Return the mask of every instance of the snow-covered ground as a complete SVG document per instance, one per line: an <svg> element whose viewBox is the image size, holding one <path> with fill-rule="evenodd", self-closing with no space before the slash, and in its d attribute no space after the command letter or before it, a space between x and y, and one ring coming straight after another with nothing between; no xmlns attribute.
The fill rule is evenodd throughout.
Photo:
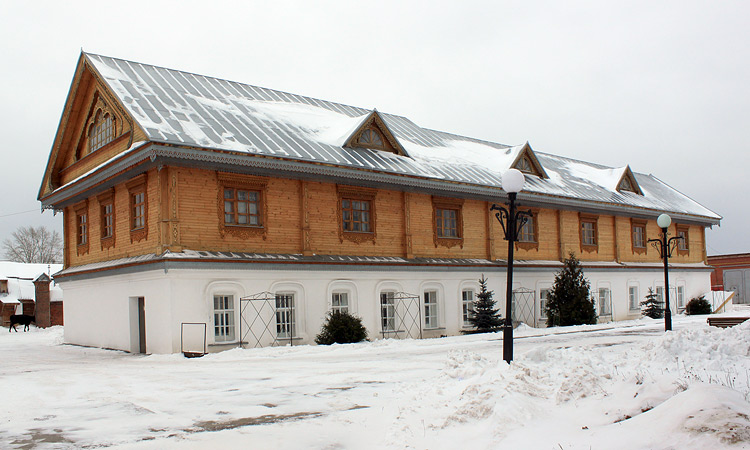
<svg viewBox="0 0 750 450"><path fill-rule="evenodd" d="M290 449L604 449L750 449L750 323L723 330L706 326L706 316L676 316L673 332L663 333L663 322L649 319L605 325L540 330L523 327L516 330L515 359L509 367L502 359L501 334L488 334L415 341L382 340L352 345L308 346L228 351L191 360L177 355L138 356L121 352L62 345L62 327L0 335L0 448L96 448L109 446L126 449L215 448Z"/></svg>

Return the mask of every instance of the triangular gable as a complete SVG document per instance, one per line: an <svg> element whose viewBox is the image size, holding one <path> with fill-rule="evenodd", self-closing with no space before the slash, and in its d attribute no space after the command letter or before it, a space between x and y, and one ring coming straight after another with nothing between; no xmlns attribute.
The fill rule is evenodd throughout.
<svg viewBox="0 0 750 450"><path fill-rule="evenodd" d="M624 169L622 174L617 184L616 190L620 192L627 191L635 193L639 195L644 195L637 182L636 179L628 165Z"/></svg>
<svg viewBox="0 0 750 450"><path fill-rule="evenodd" d="M368 148L393 153L402 156L409 157L408 153L395 137L375 108L360 124L346 140L343 147L352 148Z"/></svg>
<svg viewBox="0 0 750 450"><path fill-rule="evenodd" d="M76 165L81 171L82 165L95 165L92 157L85 161L78 162L86 156L114 141L130 140L124 145L125 149L132 144L134 130L137 126L124 107L110 90L108 85L88 59L88 55L82 52L78 61L47 163L37 199L41 199L62 185L61 171ZM104 120L110 120L111 125L106 133L95 133L93 129ZM91 145L92 137L103 139L103 145Z"/></svg>
<svg viewBox="0 0 750 450"><path fill-rule="evenodd" d="M527 141L521 148L510 167L510 168L514 168L528 175L534 175L544 179L549 178L546 172Z"/></svg>

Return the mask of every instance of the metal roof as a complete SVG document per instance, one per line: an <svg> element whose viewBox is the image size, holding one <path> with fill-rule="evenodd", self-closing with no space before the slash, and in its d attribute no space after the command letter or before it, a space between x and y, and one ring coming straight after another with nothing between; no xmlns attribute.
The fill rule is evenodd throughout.
<svg viewBox="0 0 750 450"><path fill-rule="evenodd" d="M370 110L220 79L87 53L86 58L144 131L150 141L192 147L225 150L307 163L321 163L347 169L374 171L380 173L496 188L501 187L501 174L509 168L524 146L510 146L423 128L405 117L379 112L386 125L410 156L401 156L377 150L343 147L344 141L371 114ZM624 168L613 168L545 153L534 153L550 178L527 176L523 194L560 199L605 203L621 207L674 213L700 218L711 224L718 223L721 217L653 176L639 173L633 173L644 195L617 191L616 186Z"/></svg>

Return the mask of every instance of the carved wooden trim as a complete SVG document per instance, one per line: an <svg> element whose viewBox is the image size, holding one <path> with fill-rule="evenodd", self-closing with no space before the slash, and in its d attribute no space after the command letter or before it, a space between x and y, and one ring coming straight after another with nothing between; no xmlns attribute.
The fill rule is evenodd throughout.
<svg viewBox="0 0 750 450"><path fill-rule="evenodd" d="M75 221L75 237L77 255L79 256L89 252L90 238L91 234L90 225L90 217L88 205L88 199L86 199L73 206ZM84 236L85 242L79 242L79 217L85 217L86 223L86 228Z"/></svg>
<svg viewBox="0 0 750 450"><path fill-rule="evenodd" d="M413 250L413 239L411 229L411 201L412 195L408 192L403 192L404 215L405 245L405 255L408 260L414 257Z"/></svg>
<svg viewBox="0 0 750 450"><path fill-rule="evenodd" d="M587 252L589 253L598 252L599 237L598 236L598 216L589 214L579 213L579 239L581 252ZM583 223L593 223L594 238L595 244L584 244L583 233Z"/></svg>
<svg viewBox="0 0 750 450"><path fill-rule="evenodd" d="M241 239L247 239L260 236L263 240L267 240L267 192L268 178L255 176L221 172L217 172L218 198L217 208L219 219L218 223L220 233L223 239L226 235ZM234 224L230 225L226 224L224 214L224 188L230 188L256 191L259 193L260 225L244 225Z"/></svg>
<svg viewBox="0 0 750 450"><path fill-rule="evenodd" d="M102 250L115 247L116 224L115 192L114 188L110 188L96 197L99 204L100 224L100 244ZM104 207L107 205L111 205L112 209L111 215L112 219L112 233L109 237L104 235L106 228L105 214Z"/></svg>
<svg viewBox="0 0 750 450"><path fill-rule="evenodd" d="M304 180L300 180L300 202L302 214L302 243L303 247L302 251L303 255L308 256L313 254L311 243L310 215L309 206L309 184Z"/></svg>
<svg viewBox="0 0 750 450"><path fill-rule="evenodd" d="M121 138L124 130L123 121L121 115L116 113L107 100L104 99L102 93L105 90L97 84L87 115L76 146L75 157L75 161L79 160L86 156L102 149ZM89 131L95 120L98 111L101 111L103 115L109 114L112 118L112 140L104 145L92 151L89 151L90 144L89 141Z"/></svg>
<svg viewBox="0 0 750 450"><path fill-rule="evenodd" d="M376 201L377 189L343 185L337 185L338 202L337 207L338 229L340 242L347 240L359 244L365 242L369 242L376 243L377 233L377 222ZM343 225L343 209L342 200L344 199L367 201L370 203L370 232L345 231Z"/></svg>
<svg viewBox="0 0 750 450"><path fill-rule="evenodd" d="M647 227L647 221L638 219L631 218L631 226L630 230L631 242L631 246L633 254L647 254L647 242L648 238L646 233ZM643 227L643 246L640 247L636 246L635 237L635 231L636 227Z"/></svg>
<svg viewBox="0 0 750 450"><path fill-rule="evenodd" d="M126 183L126 187L128 190L129 200L128 198L129 212L129 226L131 243L138 242L148 238L148 218L149 202L147 184L147 173L144 173L135 177ZM137 228L133 228L134 224L135 214L134 207L135 209L134 196L137 194L142 192L144 195L144 214L143 212L144 223L142 227Z"/></svg>
<svg viewBox="0 0 750 450"><path fill-rule="evenodd" d="M432 196L433 214L432 213L433 232L433 240L435 247L442 246L448 248L458 246L462 249L464 244L463 221L463 210L464 199L442 197ZM452 210L456 210L456 225L457 237L444 237L438 235L437 209Z"/></svg>

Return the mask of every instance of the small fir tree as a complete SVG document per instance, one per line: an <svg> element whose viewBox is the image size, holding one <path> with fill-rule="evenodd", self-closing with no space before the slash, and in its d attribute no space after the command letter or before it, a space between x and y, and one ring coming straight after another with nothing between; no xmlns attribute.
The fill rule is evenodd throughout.
<svg viewBox="0 0 750 450"><path fill-rule="evenodd" d="M657 295L653 290L653 289L649 287L648 293L646 296L644 301L640 303L642 310L642 315L645 316L656 319L664 318L664 311L662 303L658 300Z"/></svg>
<svg viewBox="0 0 750 450"><path fill-rule="evenodd" d="M712 314L712 309L711 304L705 298L702 294L700 297L694 298L690 300L686 306L686 310L685 311L687 315L693 315Z"/></svg>
<svg viewBox="0 0 750 450"><path fill-rule="evenodd" d="M315 342L320 345L330 345L336 343L354 343L363 341L367 339L367 331L363 324L361 319L352 315L347 312L334 311L327 314L325 323L323 325L321 331L315 338Z"/></svg>
<svg viewBox="0 0 750 450"><path fill-rule="evenodd" d="M495 332L501 329L503 324L503 320L499 314L498 309L495 309L495 301L493 298L494 291L487 290L487 280L483 274L479 281L480 285L480 291L477 295L477 299L474 303L474 312L470 313L469 320L474 328L468 333L478 333Z"/></svg>
<svg viewBox="0 0 750 450"><path fill-rule="evenodd" d="M563 268L556 274L554 283L547 297L546 307L547 323L548 327L557 326L565 326L587 324L596 324L597 318L594 303L590 295L590 283L584 276L580 263L572 252L563 262Z"/></svg>

